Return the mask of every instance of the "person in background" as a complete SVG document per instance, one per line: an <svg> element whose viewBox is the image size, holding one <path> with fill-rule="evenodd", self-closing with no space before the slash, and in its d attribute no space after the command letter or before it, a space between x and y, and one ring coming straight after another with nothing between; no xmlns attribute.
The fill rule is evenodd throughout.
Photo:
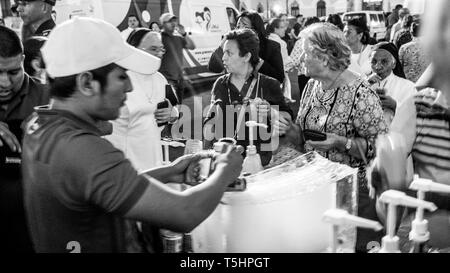
<svg viewBox="0 0 450 273"><path fill-rule="evenodd" d="M179 113L169 100L166 108L157 109L157 104L166 100L166 86L169 84L162 74L158 72L149 75L128 71L127 73L133 86L133 90L127 94L127 98L124 105L120 110L120 116L112 122L113 129L111 134L104 137L116 147L122 151L127 159L129 159L134 168L139 172L162 166L163 161L161 137L161 133L165 126L160 124L172 123L176 121ZM161 59L165 51L162 41L160 33L152 31L146 28L136 28L127 39L127 43L141 50ZM147 251L153 253L158 251L156 236L157 230L154 230L151 224L144 223L138 225L138 229L142 231L142 237L146 242L145 247Z"/></svg>
<svg viewBox="0 0 450 273"><path fill-rule="evenodd" d="M339 14L331 14L327 16L326 21L327 22L337 26L339 29L343 31L344 29L344 25L341 18Z"/></svg>
<svg viewBox="0 0 450 273"><path fill-rule="evenodd" d="M56 24L53 20L51 15L52 9L56 2L56 0L21 0L17 2L17 11L23 22L22 29L22 41L24 41L28 38L32 36L48 36Z"/></svg>
<svg viewBox="0 0 450 273"><path fill-rule="evenodd" d="M260 59L259 63L256 67L257 71L263 74L276 79L282 85L285 76L284 71L283 61L279 44L267 38L263 20L258 13L254 12L245 11L240 14L238 19L237 26L238 29L248 28L254 31L258 36L260 44L259 49ZM227 39L223 39L220 46L213 52L208 64L208 69L213 72L220 73L224 71L224 66L222 61L223 53L223 46L226 40Z"/></svg>
<svg viewBox="0 0 450 273"><path fill-rule="evenodd" d="M24 57L25 55L24 64L24 69L27 74L34 79L39 82L43 84L47 84L47 77L45 68L45 64L43 60L42 55L40 50L48 38L39 36L34 36L27 39L24 43Z"/></svg>
<svg viewBox="0 0 450 273"><path fill-rule="evenodd" d="M273 41L277 42L280 46L281 52L282 57L284 66L285 76L283 84L283 93L288 103L289 102L293 102L291 92L291 85L288 74L288 69L291 64L291 60L288 54L287 46L286 42L282 39L286 32L285 24L279 19L275 18L270 20L267 26L266 30L269 35L268 38Z"/></svg>
<svg viewBox="0 0 450 273"><path fill-rule="evenodd" d="M389 40L390 42L394 42L394 38L396 33L401 29L403 18L409 15L410 15L409 9L405 8L401 8L398 13L398 21L392 27Z"/></svg>
<svg viewBox="0 0 450 273"><path fill-rule="evenodd" d="M298 40L300 38L299 35L300 31L304 28L304 19L303 15L300 14L296 16L296 22L293 27L290 34L294 40Z"/></svg>
<svg viewBox="0 0 450 273"><path fill-rule="evenodd" d="M387 41L389 41L391 36L390 35L393 25L398 22L399 18L398 14L399 10L403 7L401 4L397 4L391 13L387 18L387 23L386 27L387 27L385 39Z"/></svg>
<svg viewBox="0 0 450 273"><path fill-rule="evenodd" d="M418 82L417 81L424 72L430 63L430 59L425 52L422 39L420 36L420 22L412 22L411 29L412 41L403 45L399 50L399 58L403 68L406 78L414 83Z"/></svg>
<svg viewBox="0 0 450 273"><path fill-rule="evenodd" d="M225 152L215 158L215 171L205 182L181 192L170 189L165 183L183 183L198 176L194 171L202 155L187 155L166 166L145 171L139 174L125 157L123 153L102 137L96 125L100 121L114 120L118 117L128 92L133 88L125 71L129 70L143 74L156 74L160 62L158 58L125 43L116 27L102 20L83 17L76 17L57 26L42 50L49 76L53 101L51 106L37 108L36 117L28 121L23 150L24 196L28 223L34 245L37 252L71 252L71 244L78 245L78 252L123 252L140 251L133 237L133 230L127 221L134 220L149 222L159 227L179 232L189 232L209 216L219 203L225 190L240 174L243 160L238 148L229 146ZM99 53L91 48L104 48Z"/></svg>
<svg viewBox="0 0 450 273"><path fill-rule="evenodd" d="M302 49L302 43L300 40L301 37L299 37L296 42L292 51L290 55L292 61L290 67L288 63L288 71L295 68L298 72L298 79L299 93L301 99L302 95L304 89L310 78L303 73L303 69L302 65L301 56L303 54ZM304 27L305 28L315 23L321 22L319 21L321 20L317 17L309 17L305 20Z"/></svg>
<svg viewBox="0 0 450 273"><path fill-rule="evenodd" d="M0 252L21 253L34 252L26 222L23 200L21 161L22 149L23 123L33 112L35 106L49 103L48 89L24 73L23 64L24 58L23 46L18 35L13 30L0 25L0 218L3 219L0 228L1 243Z"/></svg>
<svg viewBox="0 0 450 273"><path fill-rule="evenodd" d="M23 22L19 15L18 11L17 10L18 6L17 2L13 2L15 3L11 5L11 14L12 12L11 22L9 27L15 31L19 37L22 37L22 28Z"/></svg>
<svg viewBox="0 0 450 273"><path fill-rule="evenodd" d="M183 49L187 49L192 50L196 48L195 44L182 25L178 23L178 18L174 15L170 13L163 13L160 18L160 23L162 27L162 40L166 53L162 56L161 65L159 71L168 81L174 88L176 90L178 99L179 99L178 104L181 104L183 99L185 86L183 76Z"/></svg>
<svg viewBox="0 0 450 273"><path fill-rule="evenodd" d="M128 25L127 29L126 29L121 32L122 38L126 41L133 30L134 30L139 27L141 27L141 24L138 17L134 14L130 14L128 17Z"/></svg>
<svg viewBox="0 0 450 273"><path fill-rule="evenodd" d="M351 57L351 64L349 69L364 76L368 76L371 72L370 57L371 52L372 54L372 45L370 45L370 33L367 25L364 20L356 18L357 19L352 19L347 22L344 28L344 34L348 44L350 47L352 52Z"/></svg>
<svg viewBox="0 0 450 273"><path fill-rule="evenodd" d="M411 41L412 39L411 30L411 26L413 22L413 17L410 15L408 15L403 18L402 22L401 29L395 34L393 42L395 46L400 50L401 46Z"/></svg>
<svg viewBox="0 0 450 273"><path fill-rule="evenodd" d="M416 90L413 83L405 78L398 56L397 49L394 44L386 42L382 42L374 46L370 58L372 73L368 78L368 80L372 87L378 94L380 97L385 115L385 119L388 124L390 124L396 112L396 107L402 104L409 97L413 96L416 92Z"/></svg>
<svg viewBox="0 0 450 273"><path fill-rule="evenodd" d="M288 121L292 120L292 111L286 103L281 90L279 82L275 79L255 70L260 60L259 48L260 42L255 32L248 28L242 28L237 30L229 32L225 37L223 61L227 73L216 80L211 93L211 106L204 126L206 138L211 142L215 142L224 137L231 137L236 139L238 144L245 147L249 145L249 128L244 126L245 122L257 119L251 116L251 107L255 105L258 115L258 121L269 126L271 121L276 119L271 114L271 106L277 106L282 119ZM266 137L262 137L265 130L258 130L254 143L260 155L263 167L271 161L272 151L269 145L271 141L270 131L266 131ZM238 108L238 117L241 116L241 111L247 111L240 121L234 117L233 106ZM212 128L212 130L206 132L206 128ZM264 144L267 148L262 148ZM211 127L210 124L216 125Z"/></svg>
<svg viewBox="0 0 450 273"><path fill-rule="evenodd" d="M317 23L308 27L301 32L302 53L301 58L304 65L304 74L311 78L302 95L299 111L295 123L286 123L282 120L275 121L273 128L280 136L284 136L294 143L299 151L304 152L315 151L332 161L342 163L358 169L357 175L359 188L358 193L358 216L373 220L377 220L374 200L369 199L369 189L366 177L366 169L370 161L375 155L376 136L388 132L388 127L384 119L382 107L378 96L370 87L364 78L348 69L351 61L351 51L341 30L337 27L329 23ZM384 234L358 228L357 235L356 252L367 252L367 244L374 240L379 242ZM303 133L305 129L314 130L326 134L326 141L321 141L306 140Z"/></svg>
<svg viewBox="0 0 450 273"><path fill-rule="evenodd" d="M291 38L291 33L292 29L289 22L288 17L286 14L282 13L278 15L277 18L281 20L284 25L285 31L284 35L279 37L283 38L281 39L286 42L287 48L288 53L290 53L292 50L295 43L295 38L294 40L292 36Z"/></svg>
<svg viewBox="0 0 450 273"><path fill-rule="evenodd" d="M161 132L164 127L157 124L164 124L170 121L174 122L178 113L172 113L173 106L168 101L168 108L157 109L157 104L165 100L165 89L168 82L161 73L157 72L149 75L128 71L127 74L130 79L133 86L133 90L127 94L127 98L124 105L120 110L120 117L112 122L113 126L113 133L105 138L111 142L115 147L123 151L125 155L131 162L134 168L139 171L143 171L155 167L161 166L163 162L161 143ZM161 59L165 51L162 42L160 34L145 28L138 28L132 32L127 41L131 45L141 50Z"/></svg>
<svg viewBox="0 0 450 273"><path fill-rule="evenodd" d="M157 22L154 21L150 23L149 28L151 30L157 32L161 32L161 30L158 22Z"/></svg>

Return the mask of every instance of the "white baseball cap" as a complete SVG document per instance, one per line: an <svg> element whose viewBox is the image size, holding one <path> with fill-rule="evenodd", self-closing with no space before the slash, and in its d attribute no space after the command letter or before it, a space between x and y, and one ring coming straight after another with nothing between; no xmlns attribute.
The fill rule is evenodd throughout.
<svg viewBox="0 0 450 273"><path fill-rule="evenodd" d="M177 18L174 14L170 13L165 13L160 16L160 23L163 24L166 22L168 22L173 19L177 19Z"/></svg>
<svg viewBox="0 0 450 273"><path fill-rule="evenodd" d="M61 24L55 27L50 34L47 41L41 50L48 74L53 78L75 75L83 72L99 68L114 63L128 70L144 74L153 74L160 68L160 59L151 55L128 44L124 41L118 29L112 25L102 20L98 19L83 17L77 17Z"/></svg>

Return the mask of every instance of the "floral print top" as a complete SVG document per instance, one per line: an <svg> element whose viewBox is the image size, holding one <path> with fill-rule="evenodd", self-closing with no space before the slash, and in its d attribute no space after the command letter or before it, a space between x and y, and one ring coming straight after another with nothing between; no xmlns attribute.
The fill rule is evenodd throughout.
<svg viewBox="0 0 450 273"><path fill-rule="evenodd" d="M328 133L332 133L349 138L362 138L365 140L366 150L365 156L368 161L375 157L375 141L378 134L384 134L388 132L388 127L384 119L384 115L379 97L361 77L346 85L333 89L323 91L321 85L318 81L310 80L305 88L301 101L296 123L300 125L303 129L310 129ZM352 167L359 168L358 177L365 181L365 172L366 166L363 160L352 156L345 152L341 152L335 148L327 152L318 151L318 153L332 161L342 163ZM314 150L310 147L304 147L308 151Z"/></svg>
<svg viewBox="0 0 450 273"><path fill-rule="evenodd" d="M407 79L415 83L420 77L426 69L431 62L429 58L425 53L422 43L420 39L414 38L412 39L414 40L402 46L399 51L399 58L404 70Z"/></svg>

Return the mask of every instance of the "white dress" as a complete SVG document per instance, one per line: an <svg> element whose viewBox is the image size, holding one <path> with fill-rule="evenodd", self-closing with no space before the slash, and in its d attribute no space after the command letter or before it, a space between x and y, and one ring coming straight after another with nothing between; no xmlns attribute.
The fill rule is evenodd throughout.
<svg viewBox="0 0 450 273"><path fill-rule="evenodd" d="M351 63L348 69L361 75L362 76L366 76L370 75L372 71L371 67L370 56L372 52L372 46L367 44L360 54L351 54Z"/></svg>
<svg viewBox="0 0 450 273"><path fill-rule="evenodd" d="M386 95L392 97L396 101L397 105L397 109L410 97L416 95L416 89L414 83L406 79L404 79L395 75L391 72L391 74L382 81L378 83L372 85L373 88L382 88L386 90ZM389 125L392 120L394 118L390 116L385 116Z"/></svg>
<svg viewBox="0 0 450 273"><path fill-rule="evenodd" d="M125 155L139 172L158 166L162 165L163 160L161 142L161 131L164 127L158 127L156 121L154 114L158 102L164 101L165 95L165 88L167 81L163 75L157 72L151 75L145 75L130 71L126 72L129 76L134 89L132 92L127 93L127 99L124 106L121 109L120 117L113 122L113 133L106 137L115 147L123 151Z"/></svg>

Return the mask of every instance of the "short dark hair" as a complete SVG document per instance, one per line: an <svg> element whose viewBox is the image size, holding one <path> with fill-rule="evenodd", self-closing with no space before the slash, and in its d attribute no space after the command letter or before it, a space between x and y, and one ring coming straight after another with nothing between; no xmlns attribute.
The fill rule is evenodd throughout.
<svg viewBox="0 0 450 273"><path fill-rule="evenodd" d="M151 22L149 25L149 29L153 29L152 28L155 23L158 27L160 27L159 23L155 21Z"/></svg>
<svg viewBox="0 0 450 273"><path fill-rule="evenodd" d="M134 14L131 14L127 16L129 17L127 18L134 17L139 20L138 16Z"/></svg>
<svg viewBox="0 0 450 273"><path fill-rule="evenodd" d="M302 18L304 16L302 14L298 14L296 17L298 20L298 18Z"/></svg>
<svg viewBox="0 0 450 273"><path fill-rule="evenodd" d="M75 92L77 75L69 75L71 76L53 78L49 77L50 89L50 96L56 98L61 99L65 99L71 97ZM93 74L93 79L98 81L103 88L106 84L108 74L114 69L118 67L118 64L112 63L105 66L89 71Z"/></svg>
<svg viewBox="0 0 450 273"><path fill-rule="evenodd" d="M48 39L44 37L38 36L33 36L24 41L24 53L25 57L24 62L24 67L25 71L28 75L33 76L36 71L34 69L31 64L32 60L37 59L35 58L40 58L40 66L44 68L45 68L45 64L42 58L42 55L40 50L44 44Z"/></svg>
<svg viewBox="0 0 450 273"><path fill-rule="evenodd" d="M275 29L280 27L281 21L282 23L281 19L277 18L274 18L270 20L267 26L266 30L268 34L273 33L274 33Z"/></svg>
<svg viewBox="0 0 450 273"><path fill-rule="evenodd" d="M238 46L239 52L239 56L244 57L247 53L251 53L250 64L255 68L259 62L259 50L260 50L258 37L254 31L249 29L238 29L228 32L225 36L226 40L232 40L236 41Z"/></svg>
<svg viewBox="0 0 450 273"><path fill-rule="evenodd" d="M136 29L132 31L126 41L128 43L134 47L138 47L141 42L143 38L147 33L151 32L151 30L147 28L136 28Z"/></svg>
<svg viewBox="0 0 450 273"><path fill-rule="evenodd" d="M315 23L319 23L320 21L320 19L318 17L314 16L313 17L309 17L305 20L304 25L305 28Z"/></svg>
<svg viewBox="0 0 450 273"><path fill-rule="evenodd" d="M402 4L398 4L395 6L395 10L398 10L404 7L403 6Z"/></svg>
<svg viewBox="0 0 450 273"><path fill-rule="evenodd" d="M19 37L12 29L0 25L0 57L7 58L14 57L23 54L23 46Z"/></svg>

